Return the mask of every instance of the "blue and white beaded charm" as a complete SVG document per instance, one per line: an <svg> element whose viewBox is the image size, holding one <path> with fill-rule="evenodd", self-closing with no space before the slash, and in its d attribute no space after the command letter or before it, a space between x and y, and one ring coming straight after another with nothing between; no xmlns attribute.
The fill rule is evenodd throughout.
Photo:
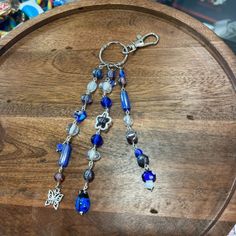
<svg viewBox="0 0 236 236"><path fill-rule="evenodd" d="M119 82L121 86L120 98L121 102L121 107L125 113L124 120L125 125L127 129L126 134L126 138L128 143L133 146L134 150L135 158L136 156L137 163L141 168L145 168L145 172L143 173L142 178L145 183L145 188L152 191L154 188L154 183L156 180L156 175L152 173L149 169L149 157L143 153L143 151L139 148L137 148L138 141L138 137L136 131L132 128L133 124L133 121L130 114L131 109L131 105L128 93L125 88L126 82L125 78L126 78L124 70L122 69L119 74L120 78L119 78Z"/></svg>
<svg viewBox="0 0 236 236"><path fill-rule="evenodd" d="M58 161L59 169L57 173L55 173L54 178L57 183L54 189L49 189L48 193L48 197L44 204L46 206L52 205L55 210L57 210L61 201L62 201L64 195L61 192L61 185L65 178L63 172L65 167L66 168L69 164L70 159L72 150L71 143L72 138L78 135L80 132L79 124L83 122L87 117L86 106L92 103L92 93L96 91L97 87L97 80L102 78L102 70L99 68L95 68L92 73L94 78L87 84L87 89L85 94L81 96L82 106L80 110L75 111L73 115L74 121L68 125L67 130L68 135L63 143L58 143L56 150L60 155ZM97 154L94 158L95 159L101 158Z"/></svg>
<svg viewBox="0 0 236 236"><path fill-rule="evenodd" d="M102 97L100 102L105 111L96 117L95 125L96 133L91 138L91 142L93 146L87 153L88 165L87 169L84 172L83 177L85 181L83 189L79 193L75 202L75 208L78 213L82 215L88 212L91 204L88 192L89 184L94 180L95 174L93 170L95 161L99 160L101 156L97 149L103 145L103 139L101 133L103 131L107 131L112 124L112 120L109 113L112 106L112 99L107 95L112 92L113 88L116 84L115 79L117 69L119 69L119 77L118 81L121 87L121 92L120 96L122 109L125 113L124 122L127 128L126 137L129 144L132 145L135 150L135 155L137 158L138 165L148 171L149 158L141 150L136 148L136 144L138 143L138 137L136 131L132 129L133 121L130 115L131 105L128 93L125 89L127 82L123 66L127 60L129 53L134 51L138 48L150 45L154 45L158 43L160 37L152 32L143 36L138 35L136 41L127 46L117 41L112 41L102 46L99 53L100 65L93 70L94 81L101 80L103 77L103 68L107 69L106 77L104 81L100 82L99 87L102 91ZM115 44L123 48L122 52L124 56L122 60L117 62L110 62L103 60L103 53L106 48L113 44ZM81 97L85 109L87 104L91 104L92 100L90 93L94 92L97 87L93 81L87 85L87 93ZM143 177L145 184L148 189L153 189L152 183L154 183L154 179L151 178L151 174L144 172ZM82 110L75 113L75 118L78 122L82 122L86 117ZM151 42L143 42L150 36L155 37L155 41Z"/></svg>

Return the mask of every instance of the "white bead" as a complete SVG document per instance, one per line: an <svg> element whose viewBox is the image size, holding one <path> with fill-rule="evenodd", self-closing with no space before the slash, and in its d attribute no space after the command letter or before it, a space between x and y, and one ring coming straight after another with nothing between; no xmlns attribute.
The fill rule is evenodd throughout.
<svg viewBox="0 0 236 236"><path fill-rule="evenodd" d="M106 81L102 83L102 88L104 92L109 93L112 91L112 84L111 86L110 82Z"/></svg>
<svg viewBox="0 0 236 236"><path fill-rule="evenodd" d="M145 183L145 188L147 188L147 189L152 191L154 187L154 182L151 180L147 180Z"/></svg>
<svg viewBox="0 0 236 236"><path fill-rule="evenodd" d="M128 114L124 116L124 121L126 126L132 126L133 125L133 121L131 117L130 118L130 114L129 116Z"/></svg>
<svg viewBox="0 0 236 236"><path fill-rule="evenodd" d="M71 123L70 125L69 123L67 130L69 135L74 136L78 134L80 130L79 131L79 127L75 124L77 123Z"/></svg>
<svg viewBox="0 0 236 236"><path fill-rule="evenodd" d="M87 91L91 93L93 93L97 88L97 83L93 80L89 82L87 86Z"/></svg>
<svg viewBox="0 0 236 236"><path fill-rule="evenodd" d="M90 149L87 154L88 160L92 161L96 161L100 159L101 157L100 153L94 149Z"/></svg>

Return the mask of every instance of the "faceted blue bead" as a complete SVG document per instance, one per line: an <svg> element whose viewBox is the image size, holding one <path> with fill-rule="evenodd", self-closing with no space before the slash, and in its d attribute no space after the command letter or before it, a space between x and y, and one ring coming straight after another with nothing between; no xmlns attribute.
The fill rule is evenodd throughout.
<svg viewBox="0 0 236 236"><path fill-rule="evenodd" d="M112 101L109 97L105 96L104 95L101 101L101 105L105 108L110 108L112 105Z"/></svg>
<svg viewBox="0 0 236 236"><path fill-rule="evenodd" d="M116 84L115 80L110 80L110 84L111 84L113 88Z"/></svg>
<svg viewBox="0 0 236 236"><path fill-rule="evenodd" d="M107 72L107 77L111 79L115 78L115 70L109 69Z"/></svg>
<svg viewBox="0 0 236 236"><path fill-rule="evenodd" d="M143 151L140 149L135 149L134 153L136 157L137 157L143 154Z"/></svg>
<svg viewBox="0 0 236 236"><path fill-rule="evenodd" d="M142 175L142 180L145 182L149 180L152 180L154 183L156 180L156 174L155 174L150 170L146 170Z"/></svg>
<svg viewBox="0 0 236 236"><path fill-rule="evenodd" d="M59 143L58 145L57 143L56 150L57 152L61 152L63 150L63 146L65 146L61 143Z"/></svg>
<svg viewBox="0 0 236 236"><path fill-rule="evenodd" d="M82 190L81 190L76 199L75 206L76 211L80 214L82 215L88 212L90 208L90 199L88 193Z"/></svg>
<svg viewBox="0 0 236 236"><path fill-rule="evenodd" d="M86 111L77 111L74 113L74 117L78 123L80 123L87 118L87 114Z"/></svg>
<svg viewBox="0 0 236 236"><path fill-rule="evenodd" d="M125 74L124 70L120 69L119 73L119 77L125 78Z"/></svg>
<svg viewBox="0 0 236 236"><path fill-rule="evenodd" d="M120 95L121 105L122 109L125 111L129 111L131 110L131 106L128 94L126 90L122 90Z"/></svg>
<svg viewBox="0 0 236 236"><path fill-rule="evenodd" d="M91 104L92 102L92 96L89 94L85 94L81 96L81 100L83 104Z"/></svg>
<svg viewBox="0 0 236 236"><path fill-rule="evenodd" d="M68 166L71 154L71 150L72 150L70 143L66 143L64 144L63 145L63 149L62 149L60 157L58 162L59 166L66 167Z"/></svg>
<svg viewBox="0 0 236 236"><path fill-rule="evenodd" d="M92 75L98 79L102 79L103 78L103 74L101 69L97 68L95 68L92 73L94 74Z"/></svg>
<svg viewBox="0 0 236 236"><path fill-rule="evenodd" d="M99 134L94 134L91 138L91 140L92 144L97 146L98 147L102 146L103 144L103 140L101 135Z"/></svg>

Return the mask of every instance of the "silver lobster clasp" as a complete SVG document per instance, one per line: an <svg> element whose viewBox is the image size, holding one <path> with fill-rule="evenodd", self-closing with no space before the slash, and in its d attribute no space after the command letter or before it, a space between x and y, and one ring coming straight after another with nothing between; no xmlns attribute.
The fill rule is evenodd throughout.
<svg viewBox="0 0 236 236"><path fill-rule="evenodd" d="M137 35L137 39L133 42L130 44L126 46L128 50L129 51L123 50L122 53L124 54L128 54L135 51L138 48L144 47L152 45L156 45L159 41L160 37L156 34L152 32L150 33L143 35L145 36L139 35ZM145 42L145 40L149 37L153 37L156 39L153 41Z"/></svg>

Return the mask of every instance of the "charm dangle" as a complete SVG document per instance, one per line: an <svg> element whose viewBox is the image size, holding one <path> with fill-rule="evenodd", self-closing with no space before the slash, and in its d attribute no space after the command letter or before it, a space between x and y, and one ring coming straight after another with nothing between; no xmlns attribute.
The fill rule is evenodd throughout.
<svg viewBox="0 0 236 236"><path fill-rule="evenodd" d="M108 129L112 122L112 118L110 117L108 112L106 111L101 115L97 116L95 125L95 129L99 129L103 131L104 131Z"/></svg>
<svg viewBox="0 0 236 236"><path fill-rule="evenodd" d="M61 201L64 196L60 191L60 188L59 187L55 187L55 189L51 190L49 189L48 193L48 197L46 201L45 202L45 206L52 205L55 210L57 210Z"/></svg>
<svg viewBox="0 0 236 236"><path fill-rule="evenodd" d="M60 191L59 187L66 177L62 174L64 168L65 168L69 165L72 149L71 142L73 138L79 135L80 131L79 124L83 122L87 118L86 107L92 103L92 93L96 92L97 86L97 81L103 77L102 71L100 67L93 69L92 74L93 78L87 85L86 93L81 96L82 107L74 112L73 116L74 120L73 122L69 123L66 130L68 135L63 143L59 143L57 146L56 151L60 154L58 162L59 168L58 172L54 176L54 178L57 183L56 188L48 191L48 197L44 205L47 206L52 205L55 210L57 210L61 201L62 201L64 195Z"/></svg>

